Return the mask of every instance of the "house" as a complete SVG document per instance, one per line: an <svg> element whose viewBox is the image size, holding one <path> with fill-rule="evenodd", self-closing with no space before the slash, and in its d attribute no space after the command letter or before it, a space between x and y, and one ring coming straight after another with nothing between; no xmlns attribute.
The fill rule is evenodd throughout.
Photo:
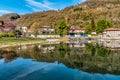
<svg viewBox="0 0 120 80"><path fill-rule="evenodd" d="M43 26L41 27L40 28L40 33L45 34L51 34L55 32L55 29L54 29L49 26Z"/></svg>
<svg viewBox="0 0 120 80"><path fill-rule="evenodd" d="M27 27L26 26L22 26L24 27L21 27L22 32L27 33L28 31Z"/></svg>
<svg viewBox="0 0 120 80"><path fill-rule="evenodd" d="M29 29L25 26L21 27L20 28L20 29L22 33L22 37L27 37L29 35L28 30Z"/></svg>
<svg viewBox="0 0 120 80"><path fill-rule="evenodd" d="M69 35L75 37L80 36L84 36L85 30L84 28L73 28L75 27L69 29Z"/></svg>
<svg viewBox="0 0 120 80"><path fill-rule="evenodd" d="M15 30L19 30L24 33L27 33L28 31L27 27L23 26L24 27L16 27Z"/></svg>
<svg viewBox="0 0 120 80"><path fill-rule="evenodd" d="M120 39L120 28L107 28L109 29L105 29L103 32L101 37L99 38L106 39Z"/></svg>
<svg viewBox="0 0 120 80"><path fill-rule="evenodd" d="M96 31L92 31L91 34L97 34Z"/></svg>

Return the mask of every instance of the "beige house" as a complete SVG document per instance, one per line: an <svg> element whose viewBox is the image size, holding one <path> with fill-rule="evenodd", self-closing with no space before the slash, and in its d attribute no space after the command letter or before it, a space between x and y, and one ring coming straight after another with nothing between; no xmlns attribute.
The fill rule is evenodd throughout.
<svg viewBox="0 0 120 80"><path fill-rule="evenodd" d="M45 34L51 34L55 32L55 30L49 26L44 26L40 27L40 33Z"/></svg>
<svg viewBox="0 0 120 80"><path fill-rule="evenodd" d="M100 38L105 39L120 39L120 28L107 28L109 29L105 29L100 37Z"/></svg>

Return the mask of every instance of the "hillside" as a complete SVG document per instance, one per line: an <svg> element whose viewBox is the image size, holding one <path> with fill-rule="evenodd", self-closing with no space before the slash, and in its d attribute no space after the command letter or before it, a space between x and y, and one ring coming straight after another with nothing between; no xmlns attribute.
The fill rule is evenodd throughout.
<svg viewBox="0 0 120 80"><path fill-rule="evenodd" d="M13 21L18 26L26 26L33 32L36 28L37 30L40 26L44 26L44 25L53 27L54 28L58 26L56 25L58 25L60 21L65 20L68 26L75 26L82 27L86 28L86 27L90 26L91 18L94 18L95 22L95 24L98 20L102 20L102 19L110 21L113 25L115 27L120 27L120 0L87 0L86 2L79 4L75 6L71 6L66 8L65 9L56 11L54 10L39 12L29 14L21 15L21 18L18 19ZM7 14L7 17L6 16L6 15L1 16L0 19L5 20L9 19L8 17L11 16Z"/></svg>

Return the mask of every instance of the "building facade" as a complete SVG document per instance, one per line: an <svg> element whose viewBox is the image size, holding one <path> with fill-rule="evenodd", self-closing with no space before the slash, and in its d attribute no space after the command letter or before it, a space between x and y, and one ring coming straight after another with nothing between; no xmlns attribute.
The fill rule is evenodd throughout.
<svg viewBox="0 0 120 80"><path fill-rule="evenodd" d="M107 30L106 28L103 32L101 37L99 38L108 39L120 39L120 28L108 28Z"/></svg>
<svg viewBox="0 0 120 80"><path fill-rule="evenodd" d="M70 28L69 33L70 36L77 37L84 36L85 30L84 28Z"/></svg>
<svg viewBox="0 0 120 80"><path fill-rule="evenodd" d="M44 26L40 27L40 32L38 33L45 34L51 34L55 32L55 29L54 29L49 26Z"/></svg>

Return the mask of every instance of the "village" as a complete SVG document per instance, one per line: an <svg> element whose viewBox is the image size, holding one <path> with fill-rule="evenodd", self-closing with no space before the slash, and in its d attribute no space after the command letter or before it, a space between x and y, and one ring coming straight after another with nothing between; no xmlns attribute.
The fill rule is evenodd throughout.
<svg viewBox="0 0 120 80"><path fill-rule="evenodd" d="M12 21L0 21L0 37L17 37L15 38L22 37L29 37L36 38L47 39L51 38L52 39L61 37L59 34L55 33L55 29L53 28L50 27L52 26L40 26L38 34L32 34L29 29L25 26L23 26L19 27L13 24ZM88 38L95 39L93 38L98 39L103 39L101 40L108 39L120 39L120 28L111 28L105 29L101 32L103 33L97 34L96 31L94 31L90 34L86 34L85 28L79 28L75 26L71 26L69 30L68 31L68 35L64 35L65 37L72 38ZM96 35L97 36L92 36L92 35Z"/></svg>
<svg viewBox="0 0 120 80"><path fill-rule="evenodd" d="M1 0L0 3L0 80L120 80L120 0L22 0L18 2L18 0Z"/></svg>

